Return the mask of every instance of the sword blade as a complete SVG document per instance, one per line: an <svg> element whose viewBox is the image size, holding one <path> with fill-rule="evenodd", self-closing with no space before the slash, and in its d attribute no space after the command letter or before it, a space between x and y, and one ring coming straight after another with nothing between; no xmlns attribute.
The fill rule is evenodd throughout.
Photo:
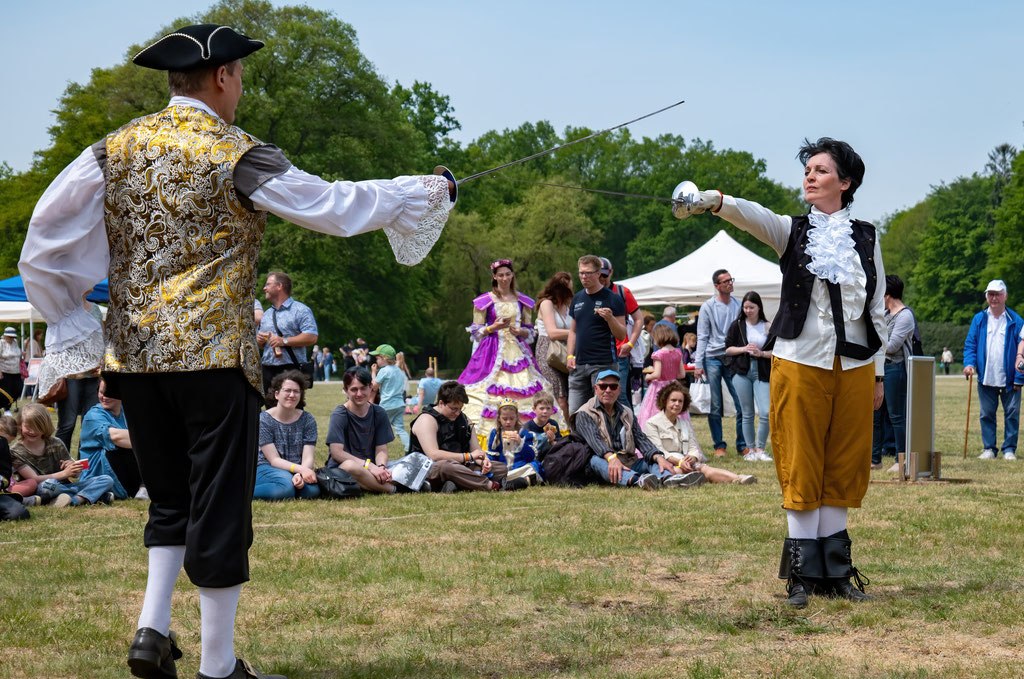
<svg viewBox="0 0 1024 679"><path fill-rule="evenodd" d="M458 181L459 186L470 181L531 160L545 156L567 147L586 141L661 113L685 103L684 99L670 105L625 122L590 134L575 140L567 142L507 163L468 176Z"/></svg>
<svg viewBox="0 0 1024 679"><path fill-rule="evenodd" d="M551 187L565 189L594 193L604 195L627 198L650 200L672 204L679 202L671 198L646 194L635 193L596 189L592 188L546 182L527 182L525 181L521 183L529 183L530 185Z"/></svg>

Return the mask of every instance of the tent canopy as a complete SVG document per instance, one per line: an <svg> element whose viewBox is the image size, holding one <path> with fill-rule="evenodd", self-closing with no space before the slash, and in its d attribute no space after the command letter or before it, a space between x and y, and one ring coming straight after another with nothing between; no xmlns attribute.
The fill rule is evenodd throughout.
<svg viewBox="0 0 1024 679"><path fill-rule="evenodd" d="M27 302L27 298L21 276L19 275L4 280L0 280L0 301L7 302ZM105 303L109 302L109 291L107 278L94 285L93 291L86 297L90 302L99 303Z"/></svg>
<svg viewBox="0 0 1024 679"><path fill-rule="evenodd" d="M43 318L39 312L33 308L31 304L26 301L0 301L0 324L27 323L41 323L45 322Z"/></svg>
<svg viewBox="0 0 1024 679"><path fill-rule="evenodd" d="M778 262L762 258L740 244L723 229L701 247L674 263L663 268L618 282L630 289L640 305L657 305L698 306L716 293L711 279L715 270L726 269L736 280L734 295L738 298L749 291L756 291L761 296L765 312L769 319L775 315L780 302L782 275Z"/></svg>

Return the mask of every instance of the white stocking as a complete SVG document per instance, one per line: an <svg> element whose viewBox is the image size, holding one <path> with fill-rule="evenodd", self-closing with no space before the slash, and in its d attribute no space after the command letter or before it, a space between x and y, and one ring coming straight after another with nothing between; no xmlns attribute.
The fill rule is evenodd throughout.
<svg viewBox="0 0 1024 679"><path fill-rule="evenodd" d="M847 529L847 518L848 510L846 507L822 506L820 509L820 514L817 532L817 537L827 537Z"/></svg>
<svg viewBox="0 0 1024 679"><path fill-rule="evenodd" d="M795 539L815 539L818 537L819 515L819 509L800 511L787 509L788 537Z"/></svg>
<svg viewBox="0 0 1024 679"><path fill-rule="evenodd" d="M231 587L223 588L199 588L201 617L201 642L202 650L200 662L200 672L207 677L227 677L235 670L236 658L234 651L234 636L235 618L242 584Z"/></svg>
<svg viewBox="0 0 1024 679"><path fill-rule="evenodd" d="M181 546L155 546L148 549L148 573L146 590L142 609L137 628L149 627L166 636L170 629L172 596L177 578L183 566L185 547Z"/></svg>

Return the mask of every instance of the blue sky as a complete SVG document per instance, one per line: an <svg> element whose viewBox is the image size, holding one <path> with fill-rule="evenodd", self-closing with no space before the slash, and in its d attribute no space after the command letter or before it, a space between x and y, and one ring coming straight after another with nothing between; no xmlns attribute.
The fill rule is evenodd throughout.
<svg viewBox="0 0 1024 679"><path fill-rule="evenodd" d="M853 208L857 217L872 220L922 200L932 186L983 169L989 151L1003 141L1024 147L1024 98L1019 65L1024 3L924 1L836 3L795 1L783 2L542 2L523 0L515 3L310 0L304 4L331 11L355 27L362 51L389 82L423 80L449 96L463 129L456 137L465 142L488 130L515 127L526 121L550 120L559 131L567 124L604 128L684 98L687 104L630 128L637 137L668 133L713 141L717 147L745 150L765 160L770 177L796 187L802 171L793 157L802 138L827 135L850 141L866 161L867 175ZM51 112L68 82L87 82L91 69L120 63L131 44L144 42L163 27L207 9L212 2L192 0L158 3L121 0L43 0L6 6L0 33L1 83L7 102L0 109L0 159L19 171L28 167L33 151L47 146Z"/></svg>

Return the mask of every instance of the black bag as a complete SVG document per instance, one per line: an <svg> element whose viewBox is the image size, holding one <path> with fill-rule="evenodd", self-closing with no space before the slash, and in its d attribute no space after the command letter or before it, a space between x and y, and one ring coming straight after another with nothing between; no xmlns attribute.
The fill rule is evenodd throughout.
<svg viewBox="0 0 1024 679"><path fill-rule="evenodd" d="M359 498L365 493L352 476L339 467L322 467L315 470L317 481L321 492L321 496L334 499Z"/></svg>
<svg viewBox="0 0 1024 679"><path fill-rule="evenodd" d="M914 321L914 329L909 339L910 349L910 356L926 356L923 348L920 330L914 313L909 307L905 307L900 312L905 311L909 311Z"/></svg>
<svg viewBox="0 0 1024 679"><path fill-rule="evenodd" d="M295 368L307 377L307 390L313 389L314 384L314 363L310 361L299 362L291 346L285 346ZM275 330L277 335L281 336L281 332L276 319L276 308L272 308L272 318ZM270 385L265 385L268 389Z"/></svg>
<svg viewBox="0 0 1024 679"><path fill-rule="evenodd" d="M559 439L552 443L543 460L543 465L545 472L545 478L548 484L578 487L588 484L593 480L590 472L589 461L593 453L583 441L574 434L564 438Z"/></svg>

